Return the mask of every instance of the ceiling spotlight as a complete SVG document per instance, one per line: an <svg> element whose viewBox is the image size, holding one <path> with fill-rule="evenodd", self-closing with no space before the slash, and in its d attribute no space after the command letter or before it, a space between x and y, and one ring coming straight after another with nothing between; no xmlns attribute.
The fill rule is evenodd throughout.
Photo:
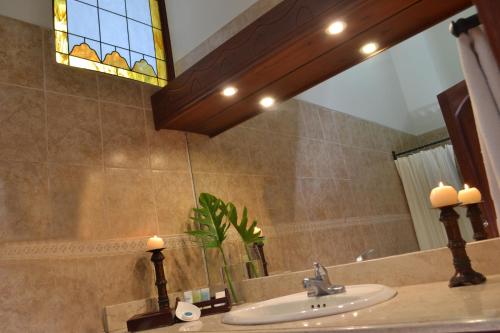
<svg viewBox="0 0 500 333"><path fill-rule="evenodd" d="M346 25L343 21L334 21L336 22L331 23L326 30L326 33L332 35L341 33L345 29Z"/></svg>
<svg viewBox="0 0 500 333"><path fill-rule="evenodd" d="M225 88L224 88L222 92L223 95L227 97L229 97L234 96L237 92L238 91L235 87L229 86Z"/></svg>
<svg viewBox="0 0 500 333"><path fill-rule="evenodd" d="M268 108L272 106L275 102L274 98L270 97L265 97L260 100L260 105L264 107L264 108Z"/></svg>
<svg viewBox="0 0 500 333"><path fill-rule="evenodd" d="M370 54L374 52L378 49L378 45L376 43L372 42L366 44L361 48L361 52L365 54Z"/></svg>

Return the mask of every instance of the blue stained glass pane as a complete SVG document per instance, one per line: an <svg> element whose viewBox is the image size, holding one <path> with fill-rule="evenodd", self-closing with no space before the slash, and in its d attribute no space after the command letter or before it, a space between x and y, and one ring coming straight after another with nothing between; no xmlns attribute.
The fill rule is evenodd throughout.
<svg viewBox="0 0 500 333"><path fill-rule="evenodd" d="M125 17L124 17L111 13L101 10L99 10L100 19L101 37L101 41L105 43L111 44L111 45L128 49L129 48L127 32L127 26Z"/></svg>
<svg viewBox="0 0 500 333"><path fill-rule="evenodd" d="M68 31L74 34L82 36L96 40L99 40L99 30L97 10L96 8L86 4L73 0L67 0L67 7Z"/></svg>
<svg viewBox="0 0 500 333"><path fill-rule="evenodd" d="M122 15L126 15L125 8L125 0L99 0L99 7L113 12Z"/></svg>
<svg viewBox="0 0 500 333"><path fill-rule="evenodd" d="M138 53L132 52L131 53L131 64L132 68L134 66L136 62L141 61L139 60L143 59L143 55Z"/></svg>
<svg viewBox="0 0 500 333"><path fill-rule="evenodd" d="M94 6L97 6L97 0L79 0L79 1L87 3Z"/></svg>
<svg viewBox="0 0 500 333"><path fill-rule="evenodd" d="M76 36L69 34L68 36L69 50L70 54L74 46L78 45L84 42L84 38Z"/></svg>
<svg viewBox="0 0 500 333"><path fill-rule="evenodd" d="M147 56L145 56L145 60L152 66L156 74L158 73L157 70L156 62L156 58L151 57Z"/></svg>
<svg viewBox="0 0 500 333"><path fill-rule="evenodd" d="M130 43L130 49L133 51L155 57L155 51L154 44L153 35L151 27L145 25L134 21L129 19L128 22L129 33Z"/></svg>
<svg viewBox="0 0 500 333"><path fill-rule="evenodd" d="M149 0L126 0L127 16L144 23L151 25L151 14L149 6Z"/></svg>

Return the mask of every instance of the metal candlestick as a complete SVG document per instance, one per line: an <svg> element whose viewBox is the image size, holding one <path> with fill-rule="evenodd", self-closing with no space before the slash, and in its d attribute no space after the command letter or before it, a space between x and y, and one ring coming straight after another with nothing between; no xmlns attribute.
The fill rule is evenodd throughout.
<svg viewBox="0 0 500 333"><path fill-rule="evenodd" d="M256 248L258 252L261 259L262 264L263 268L264 276L269 276L267 265L268 265L265 257L264 250L263 251L264 244L262 243L254 243L254 248Z"/></svg>
<svg viewBox="0 0 500 333"><path fill-rule="evenodd" d="M472 269L470 261L465 248L466 243L461 234L458 224L458 220L459 216L453 208L458 205L452 205L450 206L440 207L441 212L440 215L440 220L444 225L449 242L448 241L448 246L452 253L455 270L454 276L450 279L449 284L450 288L468 285L472 285L484 283L486 279L482 274L477 272Z"/></svg>
<svg viewBox="0 0 500 333"><path fill-rule="evenodd" d="M474 234L473 238L477 241L487 239L487 235L483 224L483 220L480 208L478 203L471 204L466 204L467 210L466 216L470 219Z"/></svg>

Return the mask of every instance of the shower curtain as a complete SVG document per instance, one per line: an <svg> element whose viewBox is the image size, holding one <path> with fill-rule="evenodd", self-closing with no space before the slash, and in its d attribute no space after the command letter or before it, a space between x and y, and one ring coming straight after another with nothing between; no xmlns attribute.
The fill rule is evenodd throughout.
<svg viewBox="0 0 500 333"><path fill-rule="evenodd" d="M497 218L497 226L500 231L500 108L500 71L482 27L477 27L469 30L468 33L462 33L458 39L458 44L460 59L466 82L468 87L482 154L489 185L490 192L493 199Z"/></svg>
<svg viewBox="0 0 500 333"><path fill-rule="evenodd" d="M404 157L400 157L395 161L397 169L403 184L420 249L423 250L446 246L447 244L447 237L443 226L439 219L439 210L431 209L431 205L429 199L429 195L432 189L437 186L440 181L455 187L457 190L463 187L460 177L458 173L453 149L451 145L445 145L429 150L423 151ZM460 216L459 224L463 237L467 242L472 241L473 232L470 223L466 217L466 211L459 207L456 209Z"/></svg>

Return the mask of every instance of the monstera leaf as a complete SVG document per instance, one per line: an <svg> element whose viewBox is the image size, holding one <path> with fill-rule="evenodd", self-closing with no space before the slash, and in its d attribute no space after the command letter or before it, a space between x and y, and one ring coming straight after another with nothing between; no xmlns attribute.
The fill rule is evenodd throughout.
<svg viewBox="0 0 500 333"><path fill-rule="evenodd" d="M230 222L233 226L238 232L242 240L246 245L250 245L255 243L260 244L266 239L261 236L261 231L256 232L257 221L255 219L248 227L248 211L246 207L243 208L243 212L242 217L240 223L238 223L238 217L237 210L233 203L228 203L226 211L227 211L227 216Z"/></svg>
<svg viewBox="0 0 500 333"><path fill-rule="evenodd" d="M208 193L201 193L199 197L199 208L193 208L194 214L193 220L199 224L199 230L195 230L187 231L187 233L201 240L206 248L217 248L221 249L223 241L227 238L227 231L230 226L230 224L226 222L225 217L227 212L225 203L220 199Z"/></svg>

